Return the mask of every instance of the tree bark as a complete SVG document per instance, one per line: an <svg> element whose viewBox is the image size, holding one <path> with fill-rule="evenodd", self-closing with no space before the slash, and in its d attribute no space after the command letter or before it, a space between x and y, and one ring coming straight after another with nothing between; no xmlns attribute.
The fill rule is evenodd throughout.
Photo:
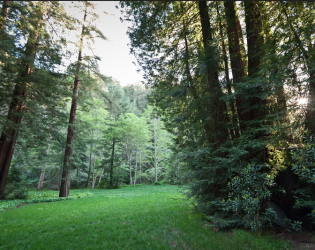
<svg viewBox="0 0 315 250"><path fill-rule="evenodd" d="M74 135L75 129L75 123L77 104L78 93L80 81L79 76L81 70L82 54L83 44L83 40L85 31L85 27L83 23L83 25L80 40L79 53L77 63L78 63L77 68L77 73L75 77L74 84L72 101L68 128L67 139L65 153L63 166L62 177L60 188L59 197L69 197L70 181L71 161L73 142ZM84 17L84 24L87 16L87 4L86 2Z"/></svg>
<svg viewBox="0 0 315 250"><path fill-rule="evenodd" d="M224 40L222 22L221 24L221 19L218 6L218 2L216 2L217 16L218 14L219 20L219 27L221 42L223 56L225 73L227 88L229 97L230 96L232 95L231 82L229 76L228 58L227 55ZM237 117L236 110L234 104L234 100L228 102L232 113L232 129L231 133L232 139L236 138L240 136L240 134L237 122Z"/></svg>
<svg viewBox="0 0 315 250"><path fill-rule="evenodd" d="M25 107L25 101L27 94L27 85L28 77L31 73L31 70L34 64L37 49L36 44L38 43L40 35L40 29L42 22L43 13L40 5L36 6L38 17L36 27L30 32L28 40L26 44L25 49L22 60L23 70L18 77L15 86L8 113L6 123L3 128L0 140L0 195L4 192L5 184L10 165L19 128L22 119L22 115Z"/></svg>
<svg viewBox="0 0 315 250"><path fill-rule="evenodd" d="M101 172L99 180L98 185L100 185L101 181L105 168L104 166L101 170ZM101 152L100 159L100 164L102 161L102 157L104 149L104 147L103 147Z"/></svg>
<svg viewBox="0 0 315 250"><path fill-rule="evenodd" d="M199 12L202 30L202 35L205 53L207 60L205 61L211 61L206 63L207 80L210 97L207 104L209 111L210 120L212 125L207 125L206 130L207 134L211 137L208 140L210 144L215 144L214 149L217 149L228 137L228 131L226 127L227 121L227 110L226 103L220 99L223 95L220 84L219 84L217 64L214 59L213 54L214 52L211 44L212 38L208 8L206 1L198 1L199 5Z"/></svg>
<svg viewBox="0 0 315 250"><path fill-rule="evenodd" d="M236 13L235 6L235 1L224 1L226 19L227 21L227 29L229 46L229 50L233 79L234 88L238 88L237 87L236 83L240 82L240 81L245 75L244 67L244 63L242 59L240 42L241 37L238 36L241 34L239 21ZM244 112L244 102L242 96L236 96L236 103L241 130L244 129L244 119L245 121Z"/></svg>
<svg viewBox="0 0 315 250"><path fill-rule="evenodd" d="M142 172L141 171L142 171L141 166L141 149L140 151L140 185L141 183L141 176Z"/></svg>
<svg viewBox="0 0 315 250"><path fill-rule="evenodd" d="M129 153L128 159L130 174L130 185L132 185L133 184L132 175L131 161L131 157Z"/></svg>
<svg viewBox="0 0 315 250"><path fill-rule="evenodd" d="M136 185L137 177L137 151L136 153L136 161L135 170L134 181L134 185Z"/></svg>
<svg viewBox="0 0 315 250"><path fill-rule="evenodd" d="M114 162L115 146L115 141L116 141L115 137L113 138L112 149L111 159L110 168L110 186L114 185L113 184L113 176L114 166Z"/></svg>
<svg viewBox="0 0 315 250"><path fill-rule="evenodd" d="M38 186L37 188L38 190L42 189L43 184L45 176L46 162L46 158L48 154L49 150L50 142L49 144L50 137L50 135L47 140L46 153L44 166L43 166L39 180Z"/></svg>
<svg viewBox="0 0 315 250"><path fill-rule="evenodd" d="M92 152L93 142L93 138L94 130L92 131L91 140L90 153L89 164L89 168L87 182L87 187L89 187L90 179L91 172L92 168Z"/></svg>
<svg viewBox="0 0 315 250"><path fill-rule="evenodd" d="M93 174L92 175L92 188L93 190L95 186L95 182L97 177L95 170L96 172L95 167L96 153L96 148L95 150L93 159L92 170Z"/></svg>
<svg viewBox="0 0 315 250"><path fill-rule="evenodd" d="M155 176L155 182L157 182L157 131L156 118L154 118L154 160Z"/></svg>
<svg viewBox="0 0 315 250"><path fill-rule="evenodd" d="M257 77L259 72L261 68L262 49L261 47L263 44L261 15L260 14L261 3L252 1L244 1L245 9L245 18L247 38L248 54L248 77L252 78ZM251 127L258 127L262 125L260 121L266 114L265 108L266 100L264 100L259 97L249 97L247 103L244 105L247 111L242 111L240 122L241 130L247 130L247 122L257 120ZM255 94L256 95L263 92L262 87L256 87ZM257 106L260 108L251 108ZM260 137L260 134L255 137ZM247 95L250 96L250 94Z"/></svg>
<svg viewBox="0 0 315 250"><path fill-rule="evenodd" d="M260 69L260 65L262 56L262 50L261 46L263 45L262 28L263 30L260 11L261 7L261 3L253 1L244 1L245 9L245 13L246 31L247 35L248 57L248 77L255 76Z"/></svg>

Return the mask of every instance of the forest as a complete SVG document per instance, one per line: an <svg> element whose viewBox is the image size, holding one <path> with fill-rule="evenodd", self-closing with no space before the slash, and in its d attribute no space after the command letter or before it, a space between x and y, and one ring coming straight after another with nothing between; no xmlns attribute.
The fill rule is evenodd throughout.
<svg viewBox="0 0 315 250"><path fill-rule="evenodd" d="M82 13L77 18L69 15L63 3L55 1L1 1L0 18L0 200L26 200L31 190L56 190L59 197L67 197L73 189L105 190L144 185L174 185L184 188L185 197L192 202L192 210L205 215L213 228L227 230L238 228L260 231L272 228L278 224L297 230L314 228L315 220L315 95L315 3L304 1L119 1L116 7L124 17L120 20L128 26L129 48L145 78L142 84L122 86L113 76L102 74L97 53L87 54L93 43L109 39L97 27L96 22L99 17L95 12L96 3L81 0L72 4ZM285 214L285 218L279 218L279 209ZM76 40L69 41L70 32Z"/></svg>

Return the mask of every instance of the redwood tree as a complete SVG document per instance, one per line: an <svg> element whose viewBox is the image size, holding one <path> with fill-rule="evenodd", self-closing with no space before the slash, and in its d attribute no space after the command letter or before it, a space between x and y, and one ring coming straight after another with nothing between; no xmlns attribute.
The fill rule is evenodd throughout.
<svg viewBox="0 0 315 250"><path fill-rule="evenodd" d="M22 66L18 76L16 82L10 105L7 116L7 121L2 131L0 142L0 193L2 193L4 189L7 176L9 169L14 148L18 132L22 117L23 111L25 107L25 100L27 93L27 87L29 83L29 77L31 74L34 63L37 50L37 44L39 40L40 36L40 29L43 19L43 15L42 2L39 2L35 7L33 18L31 24L34 28L29 29L29 35L22 58Z"/></svg>
<svg viewBox="0 0 315 250"><path fill-rule="evenodd" d="M88 5L85 1L85 7L83 23L82 28L79 45L79 51L77 63L77 68L74 82L73 91L72 101L69 120L68 130L67 137L66 146L63 165L62 177L61 181L59 197L68 197L70 188L70 180L71 160L73 145L73 141L75 129L75 123L77 106L77 102L80 80L79 76L82 66L82 59L83 41L85 33L85 23L87 15L87 9Z"/></svg>

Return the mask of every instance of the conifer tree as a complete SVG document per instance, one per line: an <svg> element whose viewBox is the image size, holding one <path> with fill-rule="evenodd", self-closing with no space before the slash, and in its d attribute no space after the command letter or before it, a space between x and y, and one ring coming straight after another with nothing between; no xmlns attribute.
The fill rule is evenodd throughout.
<svg viewBox="0 0 315 250"><path fill-rule="evenodd" d="M29 83L28 77L31 73L34 63L37 50L37 46L36 46L39 41L40 35L40 30L43 19L43 3L39 2L40 3L36 4L35 3L32 24L32 28L29 32L29 35L22 58L21 65L22 63L18 78L17 76L15 87L13 94L7 117L7 121L1 135L0 144L0 193L2 193L4 189L6 180L10 165L14 147L16 140L24 109L24 104L27 93L27 86Z"/></svg>
<svg viewBox="0 0 315 250"><path fill-rule="evenodd" d="M79 89L82 66L83 54L83 46L84 38L91 38L91 32L95 32L101 39L106 39L102 33L93 25L87 25L87 19L88 13L92 18L96 18L95 14L88 12L88 8L94 8L93 4L85 0L84 5L84 16L82 26L82 30L80 36L78 57L76 65L75 77L74 81L72 101L69 120L65 153L63 166L62 177L60 188L59 197L69 197L70 182L71 160L75 127L76 112L78 99L78 93Z"/></svg>

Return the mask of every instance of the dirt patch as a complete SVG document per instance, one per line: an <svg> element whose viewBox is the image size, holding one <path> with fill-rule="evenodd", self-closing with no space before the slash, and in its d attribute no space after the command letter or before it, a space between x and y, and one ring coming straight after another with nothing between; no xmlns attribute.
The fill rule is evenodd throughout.
<svg viewBox="0 0 315 250"><path fill-rule="evenodd" d="M283 228L277 228L275 234L272 236L276 237L281 238L291 243L294 250L306 250L310 249L315 250L314 232L308 231L304 231L300 233L290 232L287 230Z"/></svg>
<svg viewBox="0 0 315 250"><path fill-rule="evenodd" d="M15 207L18 208L19 208L27 204L20 204Z"/></svg>

